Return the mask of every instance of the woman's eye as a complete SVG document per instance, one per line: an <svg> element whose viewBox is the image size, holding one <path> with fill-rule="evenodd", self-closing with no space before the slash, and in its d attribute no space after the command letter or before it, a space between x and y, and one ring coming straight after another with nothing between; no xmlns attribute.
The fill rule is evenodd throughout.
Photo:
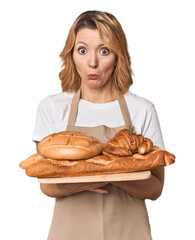
<svg viewBox="0 0 195 240"><path fill-rule="evenodd" d="M103 55L108 55L110 51L106 48L104 48L100 50L100 53Z"/></svg>
<svg viewBox="0 0 195 240"><path fill-rule="evenodd" d="M86 52L87 52L85 48L79 48L78 50L80 54L86 54Z"/></svg>

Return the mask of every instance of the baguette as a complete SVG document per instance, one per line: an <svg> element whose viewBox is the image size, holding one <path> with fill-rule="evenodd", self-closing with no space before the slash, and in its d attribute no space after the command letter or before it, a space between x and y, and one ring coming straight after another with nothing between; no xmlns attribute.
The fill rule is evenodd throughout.
<svg viewBox="0 0 195 240"><path fill-rule="evenodd" d="M21 162L20 161L19 167L23 169L26 169L30 164L35 163L40 160L45 159L45 157L44 157L39 154L34 154L32 155L26 159Z"/></svg>
<svg viewBox="0 0 195 240"><path fill-rule="evenodd" d="M167 166L175 162L175 156L167 151L159 149L160 148L154 147L151 151L143 155L136 153L129 157L108 156L102 155L97 156L84 160L77 160L73 161L63 160L62 161L44 158L39 158L37 162L31 163L26 167L26 174L31 177L38 177L42 178L53 177L64 177L83 176L98 175L116 173L133 172L147 170L157 167L162 166Z"/></svg>

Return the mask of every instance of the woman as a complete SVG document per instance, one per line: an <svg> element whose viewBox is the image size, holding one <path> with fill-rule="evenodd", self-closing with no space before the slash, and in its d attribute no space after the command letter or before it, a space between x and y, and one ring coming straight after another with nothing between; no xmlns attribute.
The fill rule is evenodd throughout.
<svg viewBox="0 0 195 240"><path fill-rule="evenodd" d="M130 92L129 88L132 83L132 69L125 36L120 24L114 16L108 13L97 11L89 11L81 14L76 20L71 28L64 48L61 54L64 66L59 75L62 82L62 93L50 96L41 101L39 106L33 140L38 142L44 137L52 133L66 130L79 131L95 137L100 140L103 144L115 135L121 128L126 128L151 139L155 145L164 148L161 132L155 108L151 102ZM103 183L61 184L41 184L41 191L51 197L56 197L56 202L48 240L72 240L76 239L93 240L116 240L120 239L125 240L147 240L151 239L150 227L144 199L156 200L162 193L164 177L164 170L162 166L151 170L152 176L149 180Z"/></svg>

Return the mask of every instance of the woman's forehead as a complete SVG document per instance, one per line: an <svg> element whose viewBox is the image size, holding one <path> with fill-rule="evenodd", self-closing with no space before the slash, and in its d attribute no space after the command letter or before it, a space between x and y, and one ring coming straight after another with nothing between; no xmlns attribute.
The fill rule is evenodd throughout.
<svg viewBox="0 0 195 240"><path fill-rule="evenodd" d="M94 29L84 28L80 30L79 30L76 36L75 46L76 45L79 43L89 44L92 43L92 42L97 44L98 45L103 44L103 43L99 35L99 33L97 29Z"/></svg>

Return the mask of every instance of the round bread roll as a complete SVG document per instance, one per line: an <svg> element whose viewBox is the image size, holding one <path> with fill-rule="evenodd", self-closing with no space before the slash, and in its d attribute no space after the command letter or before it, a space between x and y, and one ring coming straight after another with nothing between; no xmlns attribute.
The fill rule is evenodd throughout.
<svg viewBox="0 0 195 240"><path fill-rule="evenodd" d="M90 137L80 132L76 131L62 131L64 132L55 133L48 136L41 140L38 145L38 150L41 155L48 158L60 160L75 160L91 158L92 157L98 155L102 152L103 147L101 143L96 139L94 137Z"/></svg>

